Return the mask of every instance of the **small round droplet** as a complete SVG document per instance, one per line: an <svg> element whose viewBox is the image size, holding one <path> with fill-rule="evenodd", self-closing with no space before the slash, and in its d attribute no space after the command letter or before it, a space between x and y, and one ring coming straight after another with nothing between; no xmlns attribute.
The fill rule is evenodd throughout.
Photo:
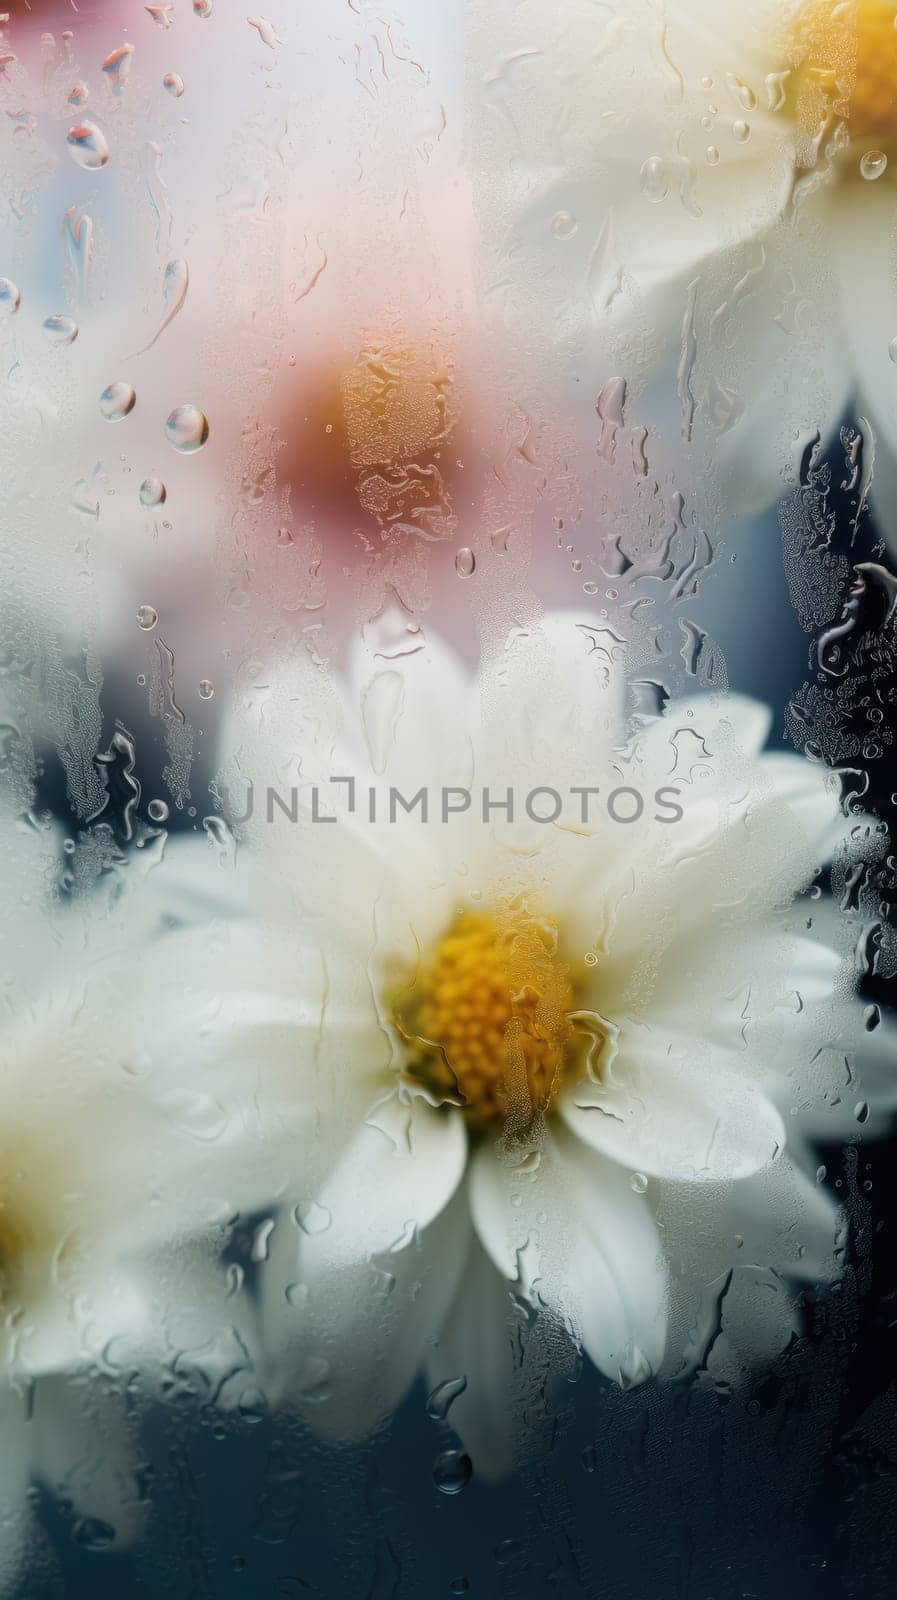
<svg viewBox="0 0 897 1600"><path fill-rule="evenodd" d="M89 96L89 88L82 82L78 82L73 86L68 95L68 103L74 107L79 107L86 103Z"/></svg>
<svg viewBox="0 0 897 1600"><path fill-rule="evenodd" d="M132 411L136 402L136 393L133 386L123 381L118 381L109 385L101 394L99 403L102 416L110 422L115 422L123 419Z"/></svg>
<svg viewBox="0 0 897 1600"><path fill-rule="evenodd" d="M78 166L90 170L94 170L104 167L108 162L110 153L108 142L103 132L93 123L85 120L73 126L67 136L67 143L73 159Z"/></svg>
<svg viewBox="0 0 897 1600"><path fill-rule="evenodd" d="M455 1495L465 1488L473 1476L473 1467L469 1456L461 1450L450 1449L440 1453L435 1459L432 1470L433 1480L438 1490L445 1495Z"/></svg>
<svg viewBox="0 0 897 1600"><path fill-rule="evenodd" d="M9 317L17 312L21 303L21 294L16 284L10 279L3 277L0 281L0 317Z"/></svg>
<svg viewBox="0 0 897 1600"><path fill-rule="evenodd" d="M148 813L151 820L157 823L163 823L169 818L169 806L163 799L152 799L148 805Z"/></svg>
<svg viewBox="0 0 897 1600"><path fill-rule="evenodd" d="M468 547L462 547L457 553L455 559L455 569L460 578L469 578L474 573L476 566L476 559L472 550Z"/></svg>
<svg viewBox="0 0 897 1600"><path fill-rule="evenodd" d="M630 1188L637 1194L643 1194L646 1192L648 1185L647 1177L641 1172L635 1172L631 1175L630 1182Z"/></svg>
<svg viewBox="0 0 897 1600"><path fill-rule="evenodd" d="M201 698L205 700L210 700L214 694L214 684L209 680L205 678L199 681L198 691Z"/></svg>
<svg viewBox="0 0 897 1600"><path fill-rule="evenodd" d="M179 98L183 95L185 86L182 76L175 72L166 72L162 80L164 88L175 98Z"/></svg>
<svg viewBox="0 0 897 1600"><path fill-rule="evenodd" d="M718 148L712 145L707 147L706 154L706 160L709 165L713 166L719 163L720 155Z"/></svg>
<svg viewBox="0 0 897 1600"><path fill-rule="evenodd" d="M552 219L551 228L555 237L563 240L571 237L577 230L578 225L576 217L568 211L562 210L556 213Z"/></svg>
<svg viewBox="0 0 897 1600"><path fill-rule="evenodd" d="M201 448L206 442L209 436L209 423L204 412L192 404L185 404L174 409L166 420L165 427L166 434L172 446L181 453L193 453Z"/></svg>
<svg viewBox="0 0 897 1600"><path fill-rule="evenodd" d="M207 18L212 14L213 6L213 0L193 0L193 8L194 12L198 17Z"/></svg>
<svg viewBox="0 0 897 1600"><path fill-rule="evenodd" d="M138 607L136 618L138 625L143 631L150 631L155 627L158 620L158 614L153 606L145 604Z"/></svg>
<svg viewBox="0 0 897 1600"><path fill-rule="evenodd" d="M658 156L651 156L644 163L640 171L640 182L643 195L651 204L660 204L669 194L669 178L665 162Z"/></svg>
<svg viewBox="0 0 897 1600"><path fill-rule="evenodd" d="M733 135L737 142L744 143L748 141L751 131L750 126L746 121L740 120L733 123Z"/></svg>
<svg viewBox="0 0 897 1600"><path fill-rule="evenodd" d="M53 344L63 346L72 344L78 336L79 329L76 321L68 315L62 314L52 314L45 319L42 325L48 340Z"/></svg>
<svg viewBox="0 0 897 1600"><path fill-rule="evenodd" d="M163 504L167 497L167 489L161 479L155 476L149 476L140 484L139 495L140 503L147 508L152 508Z"/></svg>
<svg viewBox="0 0 897 1600"><path fill-rule="evenodd" d="M879 150L872 150L865 153L862 157L860 163L860 172L863 178L869 181L873 181L881 177L887 168L888 162L887 154Z"/></svg>

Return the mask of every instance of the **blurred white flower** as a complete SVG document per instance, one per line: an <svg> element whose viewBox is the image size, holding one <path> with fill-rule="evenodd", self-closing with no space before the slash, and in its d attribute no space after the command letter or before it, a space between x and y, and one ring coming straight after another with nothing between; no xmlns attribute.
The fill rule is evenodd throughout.
<svg viewBox="0 0 897 1600"><path fill-rule="evenodd" d="M147 1504L139 1479L138 1431L141 1408L166 1368L197 1385L234 1319L216 1252L231 1216L227 1115L190 1077L171 995L179 971L177 930L160 937L167 918L154 882L133 863L127 877L72 899L58 891L63 856L59 834L24 818L4 821L0 841L6 931L0 1004L0 1408L5 1444L0 1472L1 1582L12 1583L19 1562L41 1549L30 1486L49 1485L67 1504L75 1542L99 1550L123 1545L136 1535ZM229 1356L232 1373L252 1368L246 1342L240 1330L233 1333L243 1363ZM157 852L148 847L145 865L161 876Z"/></svg>
<svg viewBox="0 0 897 1600"><path fill-rule="evenodd" d="M609 637L598 622L563 617L517 633L483 670L478 696L452 656L416 635L399 648L357 658L346 695L332 694L310 666L269 675L232 727L233 770L258 785L235 880L254 920L217 929L221 999L203 1043L209 1060L244 1061L269 1137L271 1185L295 1210L274 1228L265 1276L272 1377L324 1432L356 1435L386 1416L422 1367L433 1387L463 1377L449 1415L484 1474L507 1467L520 1327L539 1312L566 1329L607 1376L628 1385L682 1360L683 1328L669 1334L671 1271L697 1295L733 1248L735 1208L750 1257L799 1274L821 1272L834 1247L836 1211L805 1173L807 1137L854 1132L859 1073L888 1062L883 1035L864 1034L850 966L830 945L838 922L795 900L845 827L826 770L787 754L761 754L771 720L760 705L735 697L674 704L626 743ZM794 1312L789 1302L776 1329L746 1315L740 1333L748 1350L789 1334ZM386 809L391 788L409 799L428 787L430 817ZM442 820L439 794L467 786L471 808ZM693 1195L678 1239L673 1195ZM526 794L541 788L530 809L560 815L545 824L526 816ZM510 784L517 799L513 821L502 810ZM346 781L356 778L354 814L348 814ZM481 809L484 784L494 805L487 822Z"/></svg>
<svg viewBox="0 0 897 1600"><path fill-rule="evenodd" d="M661 365L685 438L710 462L720 462L731 510L767 505L791 482L809 436L835 428L850 406L866 425L865 481L887 526L893 523L892 483L897 452L894 281L897 161L897 32L889 0L791 0L671 0L664 6L638 1L612 17L608 8L576 8L557 45L562 69L543 89L545 116L564 93L563 165L547 168L520 226L538 244L547 270L563 274L571 316L577 307L591 338L603 329L634 388ZM549 226L559 208L579 221L577 234L560 247ZM643 421L653 417L656 400L643 406Z"/></svg>

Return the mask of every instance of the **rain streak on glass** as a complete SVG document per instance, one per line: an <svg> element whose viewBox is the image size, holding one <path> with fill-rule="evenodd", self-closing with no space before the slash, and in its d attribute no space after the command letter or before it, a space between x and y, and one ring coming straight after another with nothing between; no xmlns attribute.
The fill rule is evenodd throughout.
<svg viewBox="0 0 897 1600"><path fill-rule="evenodd" d="M67 142L72 158L77 165L88 170L95 170L105 167L109 160L110 152L108 142L103 132L96 124L86 120L73 125L67 136Z"/></svg>
<svg viewBox="0 0 897 1600"><path fill-rule="evenodd" d="M116 381L109 385L101 394L99 403L101 414L107 421L115 422L123 419L132 411L136 402L136 392L133 386L124 381Z"/></svg>
<svg viewBox="0 0 897 1600"><path fill-rule="evenodd" d="M205 444L209 436L209 422L204 412L193 404L184 404L174 409L166 420L165 431L169 441L175 449L184 454L196 452Z"/></svg>

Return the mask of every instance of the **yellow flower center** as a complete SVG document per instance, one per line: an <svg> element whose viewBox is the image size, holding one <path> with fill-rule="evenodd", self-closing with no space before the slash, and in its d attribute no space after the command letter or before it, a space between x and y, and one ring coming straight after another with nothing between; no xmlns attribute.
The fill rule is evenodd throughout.
<svg viewBox="0 0 897 1600"><path fill-rule="evenodd" d="M880 146L895 142L897 131L897 0L808 0L796 17L795 53L801 61L794 79L797 114L807 127L814 128L829 113L844 121L854 139L873 141Z"/></svg>
<svg viewBox="0 0 897 1600"><path fill-rule="evenodd" d="M439 1097L459 1104L472 1127L481 1130L504 1117L522 1126L529 1124L537 1113L548 1109L569 1061L573 1031L570 1017L574 996L570 973L557 954L557 928L517 904L501 914L461 911L428 960L422 962L411 985L395 991L390 1001L394 1022L407 1047L406 1075Z"/></svg>

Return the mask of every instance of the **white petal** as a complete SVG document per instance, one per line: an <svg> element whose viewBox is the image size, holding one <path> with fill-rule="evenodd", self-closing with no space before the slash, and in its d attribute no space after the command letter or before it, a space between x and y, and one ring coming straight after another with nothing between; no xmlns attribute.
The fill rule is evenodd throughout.
<svg viewBox="0 0 897 1600"><path fill-rule="evenodd" d="M464 1379L466 1388L452 1401L446 1420L461 1439L472 1461L476 1478L496 1480L510 1473L514 1460L514 1433L518 1412L515 1399L519 1354L518 1336L520 1315L513 1307L508 1280L498 1272L471 1229L462 1278L435 1346L426 1363L428 1391L438 1396L440 1388L453 1380Z"/></svg>
<svg viewBox="0 0 897 1600"><path fill-rule="evenodd" d="M469 1220L465 1203L460 1196L418 1235L405 1234L397 1249L384 1248L372 1261L347 1250L333 1256L325 1272L319 1260L310 1272L306 1238L299 1249L298 1278L289 1290L289 1310L284 1313L282 1301L269 1323L278 1329L273 1362L275 1393L301 1410L315 1431L339 1439L359 1439L391 1413L419 1374L428 1351L433 1348L458 1288L469 1246Z"/></svg>
<svg viewBox="0 0 897 1600"><path fill-rule="evenodd" d="M478 1236L500 1272L526 1290L528 1277L539 1300L575 1326L591 1359L610 1377L625 1382L648 1377L660 1364L665 1342L667 1283L659 1238L646 1196L633 1191L628 1175L564 1133L545 1141L538 1171L524 1175L503 1168L493 1148L483 1145L473 1161L470 1191L472 1212Z"/></svg>
<svg viewBox="0 0 897 1600"><path fill-rule="evenodd" d="M397 1246L413 1232L423 1231L449 1203L462 1177L467 1159L467 1137L462 1116L453 1110L434 1110L418 1096L405 1106L394 1096L369 1114L368 1121L351 1140L337 1167L315 1195L315 1204L332 1219L325 1228L301 1239L300 1264L304 1280L313 1283L343 1264L362 1261Z"/></svg>
<svg viewBox="0 0 897 1600"><path fill-rule="evenodd" d="M665 1054L660 1041L629 1042L615 1060L606 1085L583 1078L563 1091L558 1105L569 1128L588 1145L631 1171L682 1181L730 1180L745 1177L771 1163L785 1146L785 1129L777 1109L755 1083L734 1073Z"/></svg>

